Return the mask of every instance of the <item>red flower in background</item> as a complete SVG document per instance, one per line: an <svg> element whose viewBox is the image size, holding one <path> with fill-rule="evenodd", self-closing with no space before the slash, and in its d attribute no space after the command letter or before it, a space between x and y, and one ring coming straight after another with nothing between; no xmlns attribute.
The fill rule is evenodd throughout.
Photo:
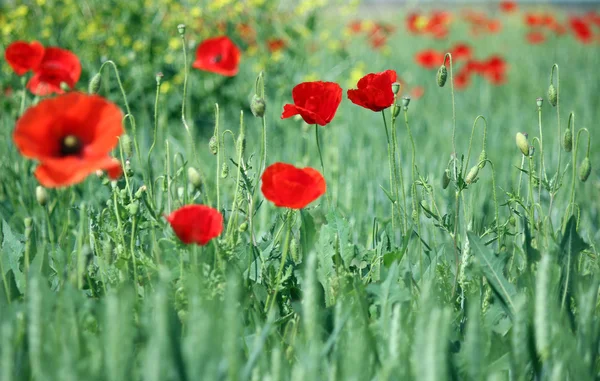
<svg viewBox="0 0 600 381"><path fill-rule="evenodd" d="M40 164L34 174L44 187L58 187L67 186L81 182L90 174L98 170L107 170L110 178L118 178L122 172L120 162L107 154L118 144L118 137L123 133L122 122L123 115L117 106L101 97L72 92L55 98L43 100L35 106L28 109L17 122L13 135L15 144L23 156L39 160Z"/></svg>
<svg viewBox="0 0 600 381"><path fill-rule="evenodd" d="M435 50L431 49L427 49L417 53L415 56L415 60L418 64L427 69L431 69L436 68L443 64L444 58L444 54Z"/></svg>
<svg viewBox="0 0 600 381"><path fill-rule="evenodd" d="M525 22L528 26L532 27L539 26L543 25L544 20L543 19L543 15L532 13L527 13L525 16Z"/></svg>
<svg viewBox="0 0 600 381"><path fill-rule="evenodd" d="M348 28L352 34L357 34L361 32L362 30L362 21L360 20L353 20L349 22L348 27Z"/></svg>
<svg viewBox="0 0 600 381"><path fill-rule="evenodd" d="M470 46L465 43L457 43L450 49L452 56L453 60L459 61L460 60L466 60L470 59L472 55L472 51Z"/></svg>
<svg viewBox="0 0 600 381"><path fill-rule="evenodd" d="M500 7L501 11L508 13L511 13L517 11L518 9L517 3L514 1L505 0L500 2Z"/></svg>
<svg viewBox="0 0 600 381"><path fill-rule="evenodd" d="M424 95L425 91L424 87L420 86L414 86L410 91L410 97L415 100L420 98Z"/></svg>
<svg viewBox="0 0 600 381"><path fill-rule="evenodd" d="M307 82L301 83L295 86L292 92L294 104L285 104L281 118L283 119L291 117L299 113L307 124L318 124L323 126L329 123L334 117L342 98L342 89L337 83L329 82L316 81L314 82Z"/></svg>
<svg viewBox="0 0 600 381"><path fill-rule="evenodd" d="M465 88L469 85L470 81L470 76L471 72L465 67L463 67L463 69L459 71L459 73L458 74L454 76L454 84L455 88L461 90Z"/></svg>
<svg viewBox="0 0 600 381"><path fill-rule="evenodd" d="M378 34L374 35L370 35L369 40L370 44L373 49L378 49L384 46L387 42L387 36L383 34Z"/></svg>
<svg viewBox="0 0 600 381"><path fill-rule="evenodd" d="M286 44L284 40L279 38L273 38L267 40L267 47L269 51L273 53L281 50L285 48Z"/></svg>
<svg viewBox="0 0 600 381"><path fill-rule="evenodd" d="M301 209L318 198L326 192L326 185L325 180L321 174L316 170L310 167L304 168L298 168L290 164L278 162L267 167L261 177L262 182L261 191L265 197L279 207L285 207L295 209Z"/></svg>
<svg viewBox="0 0 600 381"><path fill-rule="evenodd" d="M541 32L537 31L533 31L528 33L526 37L528 42L531 44L539 44L544 43L546 39L545 35Z"/></svg>
<svg viewBox="0 0 600 381"><path fill-rule="evenodd" d="M593 33L591 29L587 23L581 18L574 17L570 19L569 24L576 38L583 43L590 43L593 39Z"/></svg>
<svg viewBox="0 0 600 381"><path fill-rule="evenodd" d="M217 237L222 233L223 227L223 217L219 211L206 205L193 204L184 206L174 211L166 217L173 230L177 236L183 243L188 244L193 243L204 246L212 239Z"/></svg>
<svg viewBox="0 0 600 381"><path fill-rule="evenodd" d="M490 19L489 19L486 26L487 26L487 30L491 33L498 33L501 31L502 27L500 20Z"/></svg>
<svg viewBox="0 0 600 381"><path fill-rule="evenodd" d="M192 66L197 69L214 73L226 76L235 76L238 72L241 53L238 47L226 36L218 37L207 39L200 43L196 51L196 59Z"/></svg>
<svg viewBox="0 0 600 381"><path fill-rule="evenodd" d="M30 43L22 41L15 41L6 48L5 55L6 60L16 74L20 76L26 73L30 70L36 70L41 62L44 55L44 48L41 43L34 41Z"/></svg>
<svg viewBox="0 0 600 381"><path fill-rule="evenodd" d="M43 58L35 70L33 75L28 82L27 87L34 95L41 96L49 95L54 93L63 95L64 91L61 87L62 82L72 89L79 80L81 73L81 65L77 56L71 51L56 47L47 47L44 52Z"/></svg>
<svg viewBox="0 0 600 381"><path fill-rule="evenodd" d="M506 63L504 59L498 56L492 56L482 63L483 69L482 74L487 80L493 84L498 85L503 84L506 80L506 75L505 77L507 67Z"/></svg>
<svg viewBox="0 0 600 381"><path fill-rule="evenodd" d="M357 84L357 89L351 89L347 91L348 98L355 104L376 112L383 110L391 106L394 101L394 95L392 89L392 84L396 82L397 76L396 72L392 70L388 70L380 73L372 73L368 74L359 80Z"/></svg>

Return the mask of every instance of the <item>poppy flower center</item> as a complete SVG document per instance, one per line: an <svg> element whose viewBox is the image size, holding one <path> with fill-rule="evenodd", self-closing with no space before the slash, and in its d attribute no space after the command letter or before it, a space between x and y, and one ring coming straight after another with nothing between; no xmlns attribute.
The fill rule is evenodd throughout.
<svg viewBox="0 0 600 381"><path fill-rule="evenodd" d="M60 152L61 156L66 156L75 155L79 154L82 150L83 146L79 138L74 135L66 135L62 140L60 144Z"/></svg>
<svg viewBox="0 0 600 381"><path fill-rule="evenodd" d="M211 62L217 64L215 63L220 63L222 60L222 55L220 54L217 55L211 58Z"/></svg>

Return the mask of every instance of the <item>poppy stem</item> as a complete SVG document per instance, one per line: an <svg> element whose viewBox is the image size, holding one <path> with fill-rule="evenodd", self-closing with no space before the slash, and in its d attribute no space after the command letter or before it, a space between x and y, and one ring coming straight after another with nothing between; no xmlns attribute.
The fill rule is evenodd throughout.
<svg viewBox="0 0 600 381"><path fill-rule="evenodd" d="M321 145L320 142L320 138L319 129L317 124L315 124L315 132L316 142L320 160L321 168L322 168L323 176L326 177L325 169L324 164L322 153ZM331 197L328 191L326 193L329 210L331 207Z"/></svg>
<svg viewBox="0 0 600 381"><path fill-rule="evenodd" d="M156 92L154 106L154 122L153 141L151 146L149 149L147 157L147 162L149 174L149 178L151 180L153 172L151 162L151 155L156 143L158 136L158 132L159 102L160 90L162 77L162 73L158 73L156 76ZM152 200L152 204L154 207L154 185L152 181L148 181L148 185L150 197L148 197Z"/></svg>
<svg viewBox="0 0 600 381"><path fill-rule="evenodd" d="M25 107L26 93L27 95L26 88L26 84L25 77L24 75L21 79L22 88L21 103L20 101L19 117L23 115Z"/></svg>
<svg viewBox="0 0 600 381"><path fill-rule="evenodd" d="M282 227L286 226L286 237L284 243L281 259L280 265L276 277L275 284L272 297L270 300L270 306L269 303L269 299L267 299L265 311L269 316L273 307L276 302L279 286L287 258L290 240L292 223L291 222L291 217L293 214L293 210L289 209L287 213L286 219Z"/></svg>

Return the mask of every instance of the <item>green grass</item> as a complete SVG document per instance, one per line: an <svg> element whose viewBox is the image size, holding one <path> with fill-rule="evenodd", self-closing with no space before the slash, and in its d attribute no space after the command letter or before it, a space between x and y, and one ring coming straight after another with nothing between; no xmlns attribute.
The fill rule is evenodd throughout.
<svg viewBox="0 0 600 381"><path fill-rule="evenodd" d="M373 51L363 37L343 37L341 20L331 8L291 17L275 12L271 3L239 14L201 4L202 21L192 13L195 4L121 2L117 8L101 2L25 1L29 11L22 15L13 4L0 9L1 51L14 39L33 40L70 49L79 56L84 70L77 89L83 92L105 59L115 60L136 125L135 136L129 118L123 125L140 150L123 147L114 154L130 161L130 168L116 184L95 176L70 189L48 190L48 203L42 207L36 200L35 164L19 156L11 135L20 110L22 83L1 61L0 89L13 88L12 96L0 96L0 375L0 380L222 380L277 380L281 379L384 380L591 380L599 378L598 262L596 244L600 229L596 162L600 162L594 128L600 118L596 45L581 45L570 35L550 38L544 45L527 46L521 15L503 17L501 34L472 37L457 12L448 39L441 41L406 34L402 8L381 16L399 27L383 51ZM326 196L288 217L254 189L260 159L262 120L251 115L249 107L257 75L264 69L266 91L267 163L283 162L320 168L313 127L295 119L280 120L282 105L291 101L292 87L308 78L336 81L347 90L353 71L376 72L394 68L410 87L424 86L424 97L413 100L397 119L398 164L403 173L407 210L400 209L406 224L392 227L392 205L382 188L390 189L387 145L381 116L344 99L332 123L320 129L328 193L334 206L329 210ZM499 53L509 62L508 82L498 88L477 77L466 90L455 92L457 158L465 157L447 190L440 185L452 154L453 111L450 82L439 88L433 71L422 69L414 62L414 53L429 47L446 50L456 41L470 42L478 59ZM225 18L227 31L244 50L248 47L235 31L236 24L253 18L259 43L274 35L286 37L288 46L281 57L272 57L261 44L255 53L245 51L238 76L227 79L191 69L184 115L191 128L191 139L181 122L184 62L177 24L185 22L188 65L199 40L215 33L215 23ZM220 205L231 231L204 247L185 246L177 240L163 215L186 203L217 203L217 180ZM591 133L591 175L585 183L572 178L573 157L559 146L558 121L563 132L573 111L574 132L585 126ZM521 176L522 154L515 145L515 133L525 131L536 149L531 162L539 176L543 154L548 181L559 173L549 190L529 178L528 159ZM235 142L243 122L246 136L245 165L237 218L232 215L238 172ZM103 68L99 94L126 108L112 65ZM470 168L478 164L485 123L479 115L487 122L486 164L472 184L463 182ZM547 98L551 68L556 62L560 71L559 104L552 108ZM215 127L215 103L219 104L219 126L224 142L217 159L207 147ZM255 245L245 224L250 194L256 193ZM199 169L205 179L200 191L187 182L188 167ZM415 183L412 178L412 147L405 124L405 115L415 141ZM584 159L588 136L582 134L576 165ZM164 72L157 105L155 73ZM533 139L539 135L538 117L543 129L543 151ZM230 165L228 178L220 178L222 162ZM26 108L39 100L25 93ZM285 245L289 255L278 277ZM545 98L539 115L535 98ZM150 154L156 124L158 139ZM343 49L329 44L344 39Z"/></svg>

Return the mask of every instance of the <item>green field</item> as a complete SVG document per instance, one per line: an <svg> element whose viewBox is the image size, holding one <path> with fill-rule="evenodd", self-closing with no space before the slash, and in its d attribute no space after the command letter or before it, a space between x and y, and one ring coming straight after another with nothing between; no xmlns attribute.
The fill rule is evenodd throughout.
<svg viewBox="0 0 600 381"><path fill-rule="evenodd" d="M344 1L147 1L8 0L0 9L0 380L600 380L599 260L600 214L598 169L600 147L594 130L600 119L600 13L592 10L518 6L517 10L501 11L497 4L471 8L423 9L407 6L371 8ZM95 110L66 103L41 118L26 121L41 140L30 144L39 152L57 144L59 164L24 157L17 127L27 116L72 92L93 93L122 110L124 134L108 149L124 172L116 181L90 167L88 175L68 186L46 184L38 169L52 166L56 180L73 174L64 160L82 142L50 142L57 115L68 113L73 130L92 123ZM300 210L277 207L261 190L263 168L278 162L313 168L325 177L327 192ZM330 123L316 127L299 117L280 118L296 84L313 81L336 82L343 90L341 103ZM184 244L166 217L189 204L205 204L221 212L223 232L205 245ZM81 72L65 95L36 95L30 86L48 55L48 46L69 50L80 60ZM392 106L378 113L352 103L346 94L365 74L395 70L401 86ZM216 36L228 36L240 50L239 70L232 76L192 68L199 43ZM46 55L30 72L19 77L9 62L9 46L16 41L40 41ZM440 86L440 58L446 53L447 80ZM257 97L266 103L264 117L255 117ZM283 181L279 194L304 192ZM192 220L184 226L206 231L208 225ZM527 132L528 139L518 148L515 135ZM418 58L429 49L431 68ZM463 57L456 48L459 42L471 48ZM220 54L209 64L220 65L229 58Z"/></svg>

